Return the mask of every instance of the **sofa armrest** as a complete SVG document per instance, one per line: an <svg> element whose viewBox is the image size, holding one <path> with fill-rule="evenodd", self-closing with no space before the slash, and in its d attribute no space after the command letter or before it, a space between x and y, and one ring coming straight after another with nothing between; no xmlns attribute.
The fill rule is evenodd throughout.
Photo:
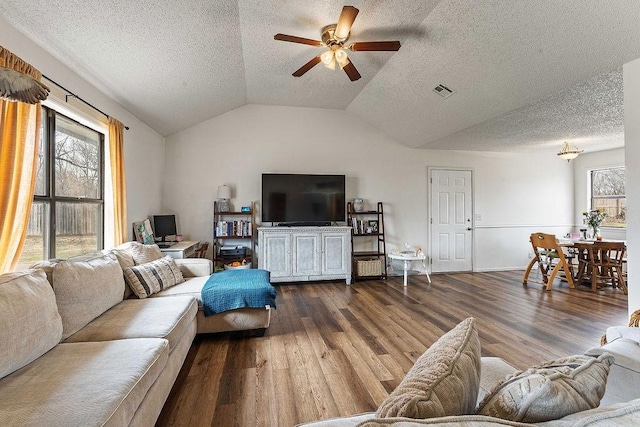
<svg viewBox="0 0 640 427"><path fill-rule="evenodd" d="M613 326L608 328L605 335L607 343L610 343L620 338L626 338L631 339L637 342L640 342L640 328L636 327Z"/></svg>
<svg viewBox="0 0 640 427"><path fill-rule="evenodd" d="M187 258L183 259L175 259L176 264L180 269L184 277L189 277L208 276L212 274L213 270L213 264L211 260L203 258Z"/></svg>

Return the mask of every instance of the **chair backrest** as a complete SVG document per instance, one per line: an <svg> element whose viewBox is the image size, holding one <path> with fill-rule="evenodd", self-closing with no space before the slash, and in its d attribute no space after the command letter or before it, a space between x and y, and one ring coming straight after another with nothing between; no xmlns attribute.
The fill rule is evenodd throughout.
<svg viewBox="0 0 640 427"><path fill-rule="evenodd" d="M202 243L196 251L196 256L199 258L205 258L209 245L208 241L204 243Z"/></svg>
<svg viewBox="0 0 640 427"><path fill-rule="evenodd" d="M532 233L530 237L530 241L536 253L538 249L555 250L561 252L558 242L555 235L551 234L541 233Z"/></svg>
<svg viewBox="0 0 640 427"><path fill-rule="evenodd" d="M626 246L624 242L607 242L595 241L592 246L593 262L598 265L611 267L612 266L621 266L626 252Z"/></svg>

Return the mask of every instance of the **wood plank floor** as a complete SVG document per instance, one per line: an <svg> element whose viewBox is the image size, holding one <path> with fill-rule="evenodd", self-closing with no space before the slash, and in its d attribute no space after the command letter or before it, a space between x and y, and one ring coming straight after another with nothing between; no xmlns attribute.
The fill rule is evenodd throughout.
<svg viewBox="0 0 640 427"><path fill-rule="evenodd" d="M465 318L473 316L477 321L483 356L499 356L521 369L549 359L581 353L597 344L607 326L627 324L627 298L620 290L604 289L594 293L584 287L571 290L563 282L548 293L536 285L522 286L522 272L434 274L431 285L426 286L424 277L409 277L409 288L402 287L402 277L393 277L385 281L358 282L349 286L339 282L279 285L277 304L270 327L263 338L238 338L223 336L197 336L158 421L158 426L290 426L303 422L375 410L388 393L396 387L413 363L436 339Z"/></svg>

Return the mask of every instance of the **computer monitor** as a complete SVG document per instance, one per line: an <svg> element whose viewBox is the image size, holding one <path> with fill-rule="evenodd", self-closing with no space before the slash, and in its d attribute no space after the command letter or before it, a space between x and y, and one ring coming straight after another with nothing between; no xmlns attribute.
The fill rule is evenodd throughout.
<svg viewBox="0 0 640 427"><path fill-rule="evenodd" d="M156 238L161 238L163 242L166 241L166 236L177 235L176 219L176 215L153 215L154 229L154 234Z"/></svg>

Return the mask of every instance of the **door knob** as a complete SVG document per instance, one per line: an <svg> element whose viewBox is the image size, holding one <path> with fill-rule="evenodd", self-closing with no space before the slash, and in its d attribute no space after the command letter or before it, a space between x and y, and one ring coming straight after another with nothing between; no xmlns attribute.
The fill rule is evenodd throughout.
<svg viewBox="0 0 640 427"><path fill-rule="evenodd" d="M472 229L473 228L469 227L468 226L467 231L471 231Z"/></svg>

